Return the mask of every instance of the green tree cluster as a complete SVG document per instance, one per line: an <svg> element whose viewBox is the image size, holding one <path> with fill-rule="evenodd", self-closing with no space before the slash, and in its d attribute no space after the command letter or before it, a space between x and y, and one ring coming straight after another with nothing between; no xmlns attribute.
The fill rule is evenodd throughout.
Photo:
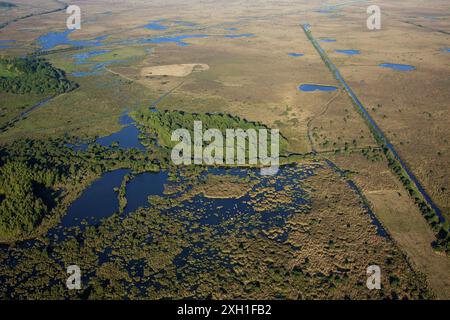
<svg viewBox="0 0 450 320"><path fill-rule="evenodd" d="M156 136L159 145L164 147L171 148L178 143L171 140L172 133L176 130L181 128L189 130L193 137L194 125L194 121L201 121L203 131L210 129L219 129L225 137L227 129L240 129L244 130L253 129L268 129L268 127L260 123L246 120L239 117L223 113L190 113L182 111L174 111L168 110L155 112L155 110L149 109L143 109L132 114L138 124L142 126L153 135ZM280 134L280 152L283 153L287 148L288 140ZM270 141L270 133L267 140Z"/></svg>
<svg viewBox="0 0 450 320"><path fill-rule="evenodd" d="M55 179L54 174L49 171L35 171L22 162L8 162L0 168L0 195L1 199L0 206L0 235L3 237L12 237L30 233L40 221L44 215L48 213L49 208L45 198L46 188L50 187Z"/></svg>
<svg viewBox="0 0 450 320"><path fill-rule="evenodd" d="M64 199L73 200L73 194L69 191L73 185L88 187L85 181L88 177L95 177L112 170L123 168L131 168L135 173L151 171L159 171L159 166L155 161L152 155L135 150L125 150L118 148L109 148L94 144L85 150L74 150L67 142L75 142L76 138L71 137L43 140L19 139L8 145L0 146L0 238L4 240L15 240L27 237L39 225L43 218L51 218L55 214L59 214L54 209L58 207ZM120 206L125 207L124 198Z"/></svg>
<svg viewBox="0 0 450 320"><path fill-rule="evenodd" d="M6 58L0 58L0 91L8 92L18 94L24 94L31 93L55 95L71 91L78 87L77 84L67 79L64 71L54 67L48 62L42 58L30 57L8 57Z"/></svg>

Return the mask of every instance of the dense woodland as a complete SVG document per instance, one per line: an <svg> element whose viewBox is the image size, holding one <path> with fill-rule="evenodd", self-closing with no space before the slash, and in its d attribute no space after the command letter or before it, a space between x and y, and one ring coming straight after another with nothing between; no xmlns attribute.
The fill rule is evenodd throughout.
<svg viewBox="0 0 450 320"><path fill-rule="evenodd" d="M0 168L0 174L1 178L0 185L0 194L2 198L0 205L0 234L6 236L12 237L17 236L23 233L30 233L43 217L48 213L52 206L51 193L51 188L58 179L57 174L50 170L36 170L24 163L11 161Z"/></svg>
<svg viewBox="0 0 450 320"><path fill-rule="evenodd" d="M75 150L66 143L77 140L73 138L66 137L52 140L19 140L0 149L0 239L17 239L29 236L42 220L56 214L54 210L66 196L74 196L69 192L73 186L78 184L82 187L90 178L99 176L108 171L121 168L131 168L134 172L155 171L161 167L166 167L170 162L164 148L151 148L153 152L143 153L138 150L124 150L114 145L108 148L93 144L84 150ZM204 129L217 128L221 130L237 128L248 129L266 128L264 126L225 114L189 114L177 111L153 112L149 110L134 114L138 121L145 129L152 129L152 133L157 135L160 146L169 146L172 130L182 127L191 128L194 120L203 120ZM281 150L283 150L287 141L281 136ZM149 135L142 135L144 142L149 139ZM153 142L147 141L148 148Z"/></svg>
<svg viewBox="0 0 450 320"><path fill-rule="evenodd" d="M11 58L0 58L0 90L11 93L22 94L33 93L55 95L71 91L78 87L77 84L67 79L65 72L52 66L50 63L43 59L34 57L15 57Z"/></svg>
<svg viewBox="0 0 450 320"><path fill-rule="evenodd" d="M146 131L155 136L159 145L170 148L176 145L178 142L171 141L172 134L176 129L184 128L190 131L193 138L194 121L202 121L203 131L210 129L219 129L225 137L226 129L240 129L244 130L253 129L270 129L262 124L248 121L232 115L220 113L216 113L212 114L208 113L201 114L195 113L189 113L181 111L156 111L148 108L134 113L133 116L140 125L144 127ZM283 154L286 150L288 141L280 134L280 153ZM268 133L268 142L270 142L270 133Z"/></svg>
<svg viewBox="0 0 450 320"><path fill-rule="evenodd" d="M0 147L0 239L8 240L19 239L29 236L44 218L49 218L56 213L52 211L66 197L74 196L69 191L75 186L79 186L82 190L90 177L97 177L108 171L120 168L132 168L135 172L160 170L153 158L137 150L124 150L117 148L109 148L93 145L85 151L75 151L66 145L66 139L42 140L27 140L19 140L8 146Z"/></svg>

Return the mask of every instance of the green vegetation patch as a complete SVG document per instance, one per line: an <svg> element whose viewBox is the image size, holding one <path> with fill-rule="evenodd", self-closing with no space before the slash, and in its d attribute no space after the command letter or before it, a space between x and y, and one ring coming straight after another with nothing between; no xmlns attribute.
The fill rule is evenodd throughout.
<svg viewBox="0 0 450 320"><path fill-rule="evenodd" d="M64 71L53 67L50 63L41 58L29 57L15 57L11 58L0 58L0 91L18 94L38 93L39 94L44 93L53 95L71 91L77 87L77 84L67 79Z"/></svg>
<svg viewBox="0 0 450 320"><path fill-rule="evenodd" d="M37 171L20 162L10 162L0 168L0 237L4 238L15 237L30 233L43 217L49 210L49 204L45 199L46 189L50 187L55 179L55 175L49 171Z"/></svg>
<svg viewBox="0 0 450 320"><path fill-rule="evenodd" d="M127 60L140 59L146 56L147 53L144 47L130 47L126 47L118 48L106 53L99 55L93 57L88 59L89 62L106 62L114 60Z"/></svg>
<svg viewBox="0 0 450 320"><path fill-rule="evenodd" d="M238 177L230 175L217 175L209 174L204 184L198 186L197 190L201 193L207 198L218 199L238 199L244 196L251 191L252 187L256 184L255 181L251 182L250 179L245 179Z"/></svg>
<svg viewBox="0 0 450 320"><path fill-rule="evenodd" d="M201 114L197 113L189 113L182 111L159 111L148 108L131 113L136 122L140 125L155 138L160 146L167 148L172 148L180 142L171 140L173 132L178 129L187 129L193 137L194 127L194 123L201 120L202 126L202 130L216 129L220 130L225 138L227 129L233 130L240 129L244 131L252 129L257 130L264 129L269 130L269 128L260 123L247 121L238 117L223 113L205 113ZM280 133L280 154L284 154L287 148L288 142ZM270 133L268 133L268 141L267 145L270 146ZM226 146L224 146L224 155L226 155Z"/></svg>

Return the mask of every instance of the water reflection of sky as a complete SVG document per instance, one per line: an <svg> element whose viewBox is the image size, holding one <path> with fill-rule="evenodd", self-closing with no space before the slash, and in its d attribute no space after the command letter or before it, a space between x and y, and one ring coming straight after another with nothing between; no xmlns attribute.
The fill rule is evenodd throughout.
<svg viewBox="0 0 450 320"><path fill-rule="evenodd" d="M398 71L412 71L417 69L414 66L401 64L386 63L383 63L378 66L385 68L389 68Z"/></svg>

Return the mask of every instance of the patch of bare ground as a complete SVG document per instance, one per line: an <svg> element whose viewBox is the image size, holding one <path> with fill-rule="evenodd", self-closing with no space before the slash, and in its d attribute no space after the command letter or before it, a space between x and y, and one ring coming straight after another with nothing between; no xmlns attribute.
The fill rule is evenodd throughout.
<svg viewBox="0 0 450 320"><path fill-rule="evenodd" d="M339 92L322 106L314 110L314 116L309 119L308 126L308 133L310 142L314 145L314 149L319 152L339 150L348 150L354 148L369 147L367 146L376 147L377 145L364 121L351 104L345 92Z"/></svg>
<svg viewBox="0 0 450 320"><path fill-rule="evenodd" d="M142 68L141 73L141 77L164 76L181 77L185 77L189 75L194 72L199 72L209 70L209 66L205 64L197 63L199 64L182 64L166 65L154 66Z"/></svg>

